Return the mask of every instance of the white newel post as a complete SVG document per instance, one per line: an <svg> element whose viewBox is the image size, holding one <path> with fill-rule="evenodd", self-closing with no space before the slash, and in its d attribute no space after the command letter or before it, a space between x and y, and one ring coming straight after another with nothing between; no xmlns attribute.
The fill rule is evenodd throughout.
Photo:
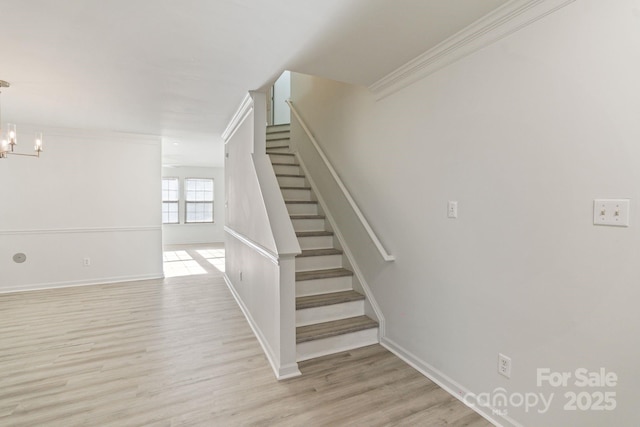
<svg viewBox="0 0 640 427"><path fill-rule="evenodd" d="M266 124L267 120L266 101L266 93L257 91L250 91L249 94L253 101L253 105L254 121L253 125L254 133L254 139L253 152L254 156L257 154L266 156Z"/></svg>
<svg viewBox="0 0 640 427"><path fill-rule="evenodd" d="M261 192L277 250L279 276L278 301L279 307L275 308L279 311L278 328L279 341L277 350L279 360L276 367L278 379L282 379L300 375L296 361L295 296L295 256L301 252L279 185L272 168L270 160L266 152L266 125L267 115L266 92L251 91L250 95L253 102L253 150L252 157Z"/></svg>
<svg viewBox="0 0 640 427"><path fill-rule="evenodd" d="M289 255L281 255L279 260L280 268L280 371L279 379L284 379L300 375L296 359L296 349L295 300L295 254Z"/></svg>

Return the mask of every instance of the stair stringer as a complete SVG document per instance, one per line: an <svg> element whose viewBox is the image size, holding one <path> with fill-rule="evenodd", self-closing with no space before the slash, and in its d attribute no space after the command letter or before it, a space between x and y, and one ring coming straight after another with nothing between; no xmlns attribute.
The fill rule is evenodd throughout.
<svg viewBox="0 0 640 427"><path fill-rule="evenodd" d="M385 336L385 318L362 272L355 261L353 254L346 243L344 238L335 220L317 187L299 152L294 152L302 170L316 198L318 203L326 218L325 218L334 234L343 253L349 265L348 267L354 272L353 278L356 279L366 298L365 303L365 313L367 312L366 308L367 304L371 309L378 322L378 342Z"/></svg>

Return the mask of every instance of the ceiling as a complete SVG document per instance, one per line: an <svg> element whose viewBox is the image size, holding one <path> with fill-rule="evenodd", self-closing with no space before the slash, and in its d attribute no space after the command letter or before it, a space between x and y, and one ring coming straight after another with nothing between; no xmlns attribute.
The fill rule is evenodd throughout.
<svg viewBox="0 0 640 427"><path fill-rule="evenodd" d="M369 85L507 1L503 0L41 0L0 0L2 52L0 58L0 79L8 81L13 85L2 93L3 120L34 125L105 130L160 135L163 139L163 163L167 165L223 166L223 148L221 135L247 91L267 87L285 69L321 76L354 84Z"/></svg>

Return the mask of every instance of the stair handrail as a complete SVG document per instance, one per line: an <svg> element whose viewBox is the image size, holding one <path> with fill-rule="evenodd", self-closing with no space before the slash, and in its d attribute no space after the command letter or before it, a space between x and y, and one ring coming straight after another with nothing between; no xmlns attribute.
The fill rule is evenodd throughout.
<svg viewBox="0 0 640 427"><path fill-rule="evenodd" d="M317 151L347 200L378 250L385 261L395 261L395 257L387 252L365 217L338 174L333 167L322 149L290 99L285 101L288 105L308 137Z"/></svg>

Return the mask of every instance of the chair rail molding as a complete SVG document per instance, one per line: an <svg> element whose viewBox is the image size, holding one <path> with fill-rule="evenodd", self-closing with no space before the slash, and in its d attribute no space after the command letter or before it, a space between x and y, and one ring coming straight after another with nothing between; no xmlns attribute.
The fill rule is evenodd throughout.
<svg viewBox="0 0 640 427"><path fill-rule="evenodd" d="M0 235L28 235L51 234L87 233L99 233L122 232L160 231L162 230L162 226L123 226L121 227L102 227L80 228L62 228L40 229L28 229L6 230L0 230Z"/></svg>
<svg viewBox="0 0 640 427"><path fill-rule="evenodd" d="M243 234L225 225L224 231L238 240L261 255L270 260L273 264L279 265L279 255L249 238Z"/></svg>
<svg viewBox="0 0 640 427"><path fill-rule="evenodd" d="M395 261L395 257L387 252L355 201L339 176L335 170L310 130L291 101L292 100L286 100L287 104L290 106L291 110L322 159L325 165L338 185L343 194L365 229L378 250L385 261Z"/></svg>
<svg viewBox="0 0 640 427"><path fill-rule="evenodd" d="M369 90L380 100L424 78L442 68L480 49L498 41L574 2L576 0L512 0L476 21L452 36L397 69L369 86Z"/></svg>

